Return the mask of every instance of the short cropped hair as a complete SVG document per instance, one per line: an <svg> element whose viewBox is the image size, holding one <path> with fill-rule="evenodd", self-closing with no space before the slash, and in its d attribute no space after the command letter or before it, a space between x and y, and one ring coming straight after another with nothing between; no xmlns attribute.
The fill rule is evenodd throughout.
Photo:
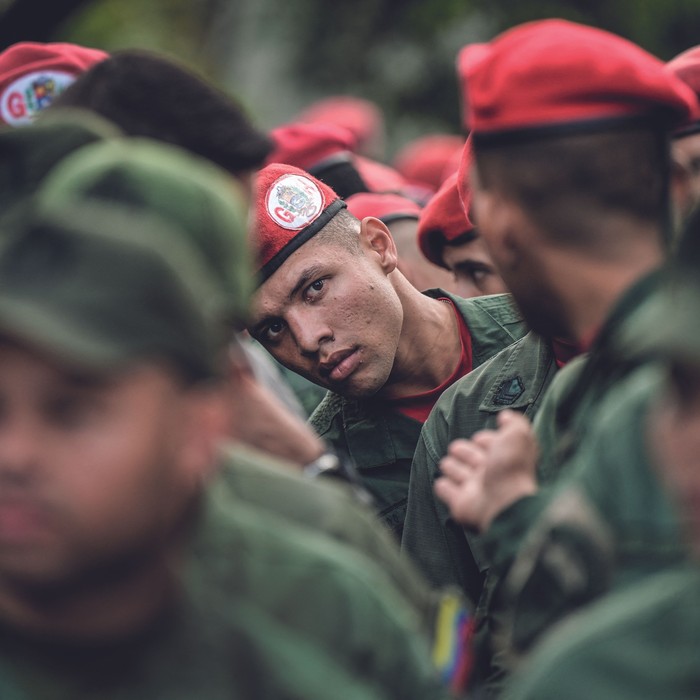
<svg viewBox="0 0 700 700"><path fill-rule="evenodd" d="M315 236L316 240L329 245L337 245L354 254L359 253L361 249L359 236L360 230L360 221L355 217L346 209L341 209Z"/></svg>
<svg viewBox="0 0 700 700"><path fill-rule="evenodd" d="M127 135L145 137L175 145L211 161L235 175L260 168L273 148L272 140L253 126L240 106L231 98L176 62L154 53L140 50L124 50L91 67L55 100L52 107L71 106L85 108L103 116L116 125Z"/></svg>
<svg viewBox="0 0 700 700"><path fill-rule="evenodd" d="M551 240L561 244L577 247L594 245L601 234L601 222L612 216L627 217L645 225L655 224L664 232L668 221L669 147L667 135L660 129L635 126L629 129L617 128L606 131L539 138L535 141L498 145L474 146L477 170L482 188L498 190L515 200Z"/></svg>

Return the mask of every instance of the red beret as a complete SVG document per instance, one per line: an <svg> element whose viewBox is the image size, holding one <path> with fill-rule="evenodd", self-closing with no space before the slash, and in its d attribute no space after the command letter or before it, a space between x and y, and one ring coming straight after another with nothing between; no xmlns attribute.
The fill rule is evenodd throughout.
<svg viewBox="0 0 700 700"><path fill-rule="evenodd" d="M687 85L664 70L664 63L628 40L602 30L561 20L552 19L523 24L502 34L489 43L464 47L459 55L458 69L463 87L469 128L478 142L502 140L505 134L534 135L543 129L549 132L562 128L585 128L599 124L606 120L635 116L664 116L669 124L688 121L698 108L697 98Z"/></svg>
<svg viewBox="0 0 700 700"><path fill-rule="evenodd" d="M268 158L266 163L285 163L306 170L339 154L346 154L354 149L356 139L350 131L342 127L331 124L320 123L314 124L294 123L277 127L269 133L275 144L275 148Z"/></svg>
<svg viewBox="0 0 700 700"><path fill-rule="evenodd" d="M446 267L442 258L442 250L446 243L450 242L471 231L475 228L463 209L458 186L459 173L453 173L443 184L421 213L417 232L419 247L427 259L439 266Z"/></svg>
<svg viewBox="0 0 700 700"><path fill-rule="evenodd" d="M332 189L303 170L284 164L269 164L257 174L255 201L255 217L252 238L257 256L261 285L286 261L288 257L323 228L346 205Z"/></svg>
<svg viewBox="0 0 700 700"><path fill-rule="evenodd" d="M36 114L46 107L81 74L94 64L108 58L108 54L102 51L65 43L34 43L24 42L13 45L0 54L0 123L16 126L30 123Z"/></svg>
<svg viewBox="0 0 700 700"><path fill-rule="evenodd" d="M687 84L695 93L700 99L700 46L697 46L684 52L666 64L666 69ZM674 136L679 137L685 136L696 133L700 130L700 115L696 115L694 121L683 125L679 130L675 132Z"/></svg>
<svg viewBox="0 0 700 700"><path fill-rule="evenodd" d="M355 137L355 145L370 140L383 130L383 117L380 109L373 103L367 100L351 96L335 96L318 101L305 110L299 117L300 121L310 123L323 123L337 125L349 130Z"/></svg>
<svg viewBox="0 0 700 700"><path fill-rule="evenodd" d="M455 153L461 153L465 140L460 136L444 134L432 134L417 139L411 142L399 151L394 159L394 167L406 180L426 185L434 191L438 190L445 178L447 164L450 162ZM448 171L447 175L452 173L455 168Z"/></svg>
<svg viewBox="0 0 700 700"><path fill-rule="evenodd" d="M403 196L391 193L359 193L347 198L348 209L357 219L361 220L369 216L375 217L387 224L400 219L418 219L421 213L421 207L414 201Z"/></svg>
<svg viewBox="0 0 700 700"><path fill-rule="evenodd" d="M389 166L379 162L363 156L353 155L353 164L367 186L369 191L382 193L391 192L397 193L402 191L406 184L404 178L395 170Z"/></svg>

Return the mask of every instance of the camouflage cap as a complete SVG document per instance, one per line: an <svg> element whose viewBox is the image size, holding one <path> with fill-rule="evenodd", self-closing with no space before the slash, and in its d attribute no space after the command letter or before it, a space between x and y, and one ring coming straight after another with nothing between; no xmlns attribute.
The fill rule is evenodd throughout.
<svg viewBox="0 0 700 700"><path fill-rule="evenodd" d="M25 207L22 215L3 222L0 240L0 333L42 350L69 366L97 373L116 370L139 360L169 360L186 378L195 381L213 376L217 371L217 360L222 343L220 317L222 300L218 288L209 281L207 272L182 235L174 236L169 225L156 217L105 205L86 205L47 216Z"/></svg>
<svg viewBox="0 0 700 700"><path fill-rule="evenodd" d="M67 155L88 144L120 135L118 129L102 118L89 112L75 109L56 109L43 114L41 118L31 125L16 129L7 127L0 130L0 215L22 198L32 193L52 168Z"/></svg>
<svg viewBox="0 0 700 700"><path fill-rule="evenodd" d="M231 176L207 161L174 147L144 139L132 138L94 144L67 158L47 177L37 195L38 204L45 209L71 202L109 201L141 211L149 211L176 225L170 231L183 235L199 252L210 271L210 275L221 287L229 302L224 312L227 321L243 323L247 315L254 274L247 242L247 207Z"/></svg>

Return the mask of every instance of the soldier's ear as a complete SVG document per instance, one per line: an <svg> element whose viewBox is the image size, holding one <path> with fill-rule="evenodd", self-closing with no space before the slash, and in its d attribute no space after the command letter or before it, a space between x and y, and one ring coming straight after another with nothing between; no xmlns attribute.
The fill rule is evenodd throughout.
<svg viewBox="0 0 700 700"><path fill-rule="evenodd" d="M360 244L365 251L374 256L377 261L386 274L388 274L397 268L398 256L396 245L387 226L377 218L373 217L366 217L361 221L360 238Z"/></svg>

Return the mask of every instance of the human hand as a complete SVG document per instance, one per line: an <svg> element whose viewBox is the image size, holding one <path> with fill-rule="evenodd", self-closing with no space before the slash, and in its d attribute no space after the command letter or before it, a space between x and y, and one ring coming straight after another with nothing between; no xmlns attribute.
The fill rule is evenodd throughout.
<svg viewBox="0 0 700 700"><path fill-rule="evenodd" d="M475 527L480 531L486 530L497 515L508 506L523 497L534 493L537 489L536 470L539 448L529 420L520 414L509 410L504 410L497 415L497 429L480 431L469 440L455 440L449 445L447 455L439 462L442 476L436 480L434 487L437 497L446 503L454 519L464 525Z"/></svg>

